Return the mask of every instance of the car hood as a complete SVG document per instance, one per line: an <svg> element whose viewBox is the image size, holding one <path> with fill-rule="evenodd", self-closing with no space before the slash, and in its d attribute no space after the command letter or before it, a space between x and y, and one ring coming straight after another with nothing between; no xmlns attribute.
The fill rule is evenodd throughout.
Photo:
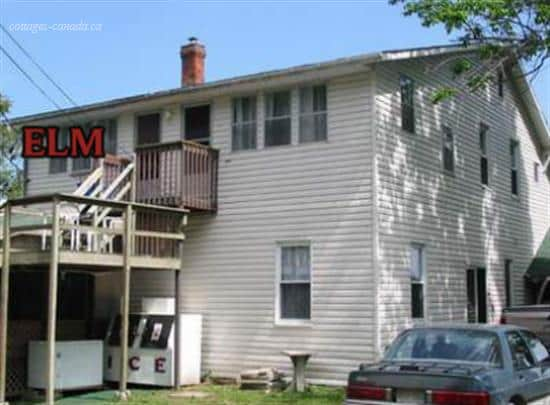
<svg viewBox="0 0 550 405"><path fill-rule="evenodd" d="M478 391L488 388L487 385L492 385L487 377L495 370L492 366L468 363L428 362L388 362L384 361L376 364L361 365L360 369L350 374L350 382L367 383L382 386L407 389L449 389L471 391Z"/></svg>

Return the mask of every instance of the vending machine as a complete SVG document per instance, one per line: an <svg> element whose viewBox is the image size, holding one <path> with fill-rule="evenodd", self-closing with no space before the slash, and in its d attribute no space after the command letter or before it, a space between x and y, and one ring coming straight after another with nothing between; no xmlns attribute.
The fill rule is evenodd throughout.
<svg viewBox="0 0 550 405"><path fill-rule="evenodd" d="M200 383L201 361L201 339L202 319L201 315L191 314L181 314L153 313L144 312L130 314L129 321L128 358L128 383L161 386L173 386L175 377L175 316L179 316L180 334L179 385L191 385ZM120 374L120 316L118 315L111 321L105 341L104 376L106 381L119 382ZM148 309L152 305L144 305L144 309Z"/></svg>

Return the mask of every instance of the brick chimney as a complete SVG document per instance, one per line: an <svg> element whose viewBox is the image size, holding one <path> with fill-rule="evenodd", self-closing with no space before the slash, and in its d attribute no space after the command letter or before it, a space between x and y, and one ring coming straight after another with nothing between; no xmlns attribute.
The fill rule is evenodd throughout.
<svg viewBox="0 0 550 405"><path fill-rule="evenodd" d="M189 37L189 43L181 47L180 53L182 65L181 72L181 87L199 85L204 83L204 61L206 54L205 47L200 43L196 37Z"/></svg>

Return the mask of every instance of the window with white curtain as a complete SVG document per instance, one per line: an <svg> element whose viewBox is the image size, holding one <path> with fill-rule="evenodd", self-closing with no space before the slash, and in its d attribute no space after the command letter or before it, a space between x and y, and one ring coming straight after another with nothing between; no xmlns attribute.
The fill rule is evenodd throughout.
<svg viewBox="0 0 550 405"><path fill-rule="evenodd" d="M269 147L270 146L287 145L291 143L291 95L290 91L276 91L278 92L267 93L265 96L265 146Z"/></svg>
<svg viewBox="0 0 550 405"><path fill-rule="evenodd" d="M279 247L279 284L278 299L279 305L278 312L280 320L297 320L306 321L311 319L311 258L309 245L284 245Z"/></svg>
<svg viewBox="0 0 550 405"><path fill-rule="evenodd" d="M327 140L327 111L326 88L325 84L315 86L305 87L300 89L300 105L299 138L300 143Z"/></svg>
<svg viewBox="0 0 550 405"><path fill-rule="evenodd" d="M249 97L234 98L233 103L232 130L232 150L239 150L256 149L256 97L251 96Z"/></svg>
<svg viewBox="0 0 550 405"><path fill-rule="evenodd" d="M412 244L410 248L410 269L411 289L411 310L412 318L424 318L425 298L425 272L424 251L424 247L419 244Z"/></svg>

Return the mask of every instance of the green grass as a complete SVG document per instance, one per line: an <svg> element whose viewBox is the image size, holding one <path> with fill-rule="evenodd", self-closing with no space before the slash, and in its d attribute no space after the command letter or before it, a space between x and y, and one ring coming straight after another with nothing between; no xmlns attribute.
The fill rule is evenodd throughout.
<svg viewBox="0 0 550 405"><path fill-rule="evenodd" d="M205 398L182 398L170 397L176 392L169 390L131 390L131 399L125 404L132 405L178 405L183 404L198 405L279 405L289 404L296 405L338 405L342 403L344 396L344 390L340 388L332 388L317 386L310 387L308 391L304 393L280 392L266 393L262 391L240 390L234 385L205 385L185 388L181 391L203 392L210 395ZM99 405L120 404L115 395L115 391L99 391L80 395L61 398L56 402L60 405ZM17 405L30 404L26 403L14 403Z"/></svg>

